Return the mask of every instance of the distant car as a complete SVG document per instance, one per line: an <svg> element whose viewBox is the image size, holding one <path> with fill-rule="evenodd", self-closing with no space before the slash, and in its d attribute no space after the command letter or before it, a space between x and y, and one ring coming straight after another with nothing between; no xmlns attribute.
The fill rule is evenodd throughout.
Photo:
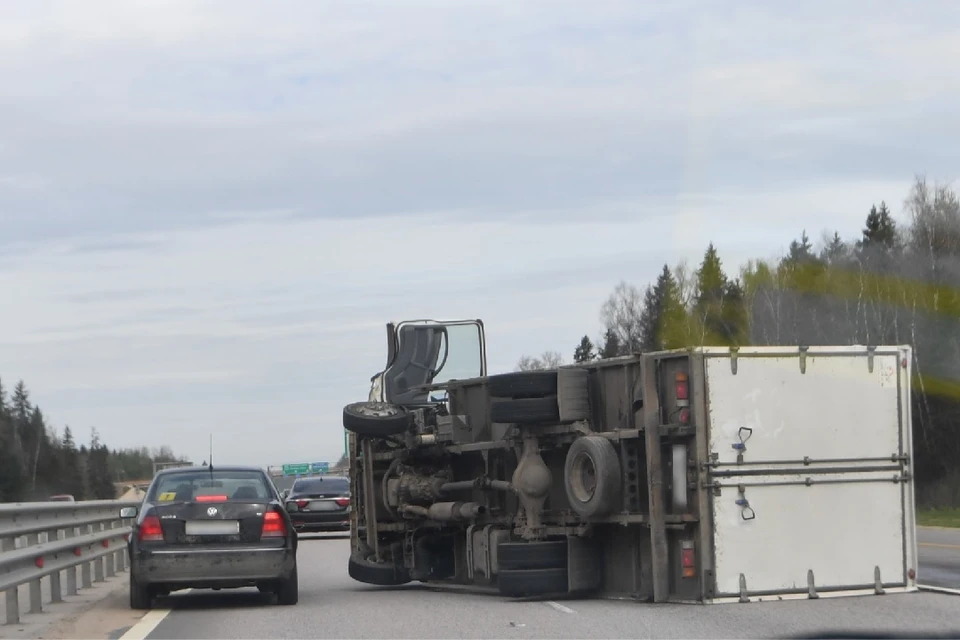
<svg viewBox="0 0 960 640"><path fill-rule="evenodd" d="M286 503L294 526L298 532L324 532L349 530L351 503L349 478L340 476L317 476L297 479L286 498Z"/></svg>
<svg viewBox="0 0 960 640"><path fill-rule="evenodd" d="M159 471L153 480L140 507L126 507L120 510L120 518L137 518L128 542L130 562L130 606L134 609L150 609L154 597L187 588L239 588L256 586L263 593L274 594L280 605L295 605L298 601L297 534L275 487L265 472L257 467L212 467L172 468Z"/></svg>

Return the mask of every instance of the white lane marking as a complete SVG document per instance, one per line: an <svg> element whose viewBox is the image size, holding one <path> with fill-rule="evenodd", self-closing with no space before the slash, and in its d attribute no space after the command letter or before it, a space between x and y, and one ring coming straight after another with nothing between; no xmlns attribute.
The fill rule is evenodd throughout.
<svg viewBox="0 0 960 640"><path fill-rule="evenodd" d="M545 604L558 611L563 613L572 614L576 613L576 611L563 605L553 601L545 601Z"/></svg>
<svg viewBox="0 0 960 640"><path fill-rule="evenodd" d="M930 585L924 585L918 584L917 586L919 590L956 595L960 595L960 590L942 587L938 587Z"/></svg>
<svg viewBox="0 0 960 640"><path fill-rule="evenodd" d="M165 609L152 609L123 635L119 640L145 640L168 615L173 611L170 607ZM193 589L187 589L178 593L185 594L190 593Z"/></svg>

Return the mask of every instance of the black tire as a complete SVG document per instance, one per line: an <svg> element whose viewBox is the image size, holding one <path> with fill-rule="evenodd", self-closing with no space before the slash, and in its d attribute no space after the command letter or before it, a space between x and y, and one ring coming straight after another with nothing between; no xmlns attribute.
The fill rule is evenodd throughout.
<svg viewBox="0 0 960 640"><path fill-rule="evenodd" d="M397 435L406 431L411 422L411 415L398 406L387 403L359 402L346 405L343 409L343 424L344 428L358 435L374 438L382 438Z"/></svg>
<svg viewBox="0 0 960 640"><path fill-rule="evenodd" d="M490 410L490 418L492 423L534 424L553 423L559 423L559 409L556 396L541 398L533 398L498 400L492 400Z"/></svg>
<svg viewBox="0 0 960 640"><path fill-rule="evenodd" d="M393 564L376 563L351 555L348 564L348 574L356 581L379 586L396 586L408 583L412 580L408 571L405 567Z"/></svg>
<svg viewBox="0 0 960 640"><path fill-rule="evenodd" d="M498 588L501 595L511 597L555 595L566 594L568 590L568 575L566 567L549 569L507 570L501 569L498 575Z"/></svg>
<svg viewBox="0 0 960 640"><path fill-rule="evenodd" d="M129 581L129 590L130 608L134 610L147 610L151 608L153 598L150 586L142 584L136 580L131 570Z"/></svg>
<svg viewBox="0 0 960 640"><path fill-rule="evenodd" d="M616 450L609 440L600 436L585 436L577 439L571 444L566 457L564 472L565 488L571 508L582 518L596 518L606 516L621 508L622 490L622 476L620 460Z"/></svg>
<svg viewBox="0 0 960 640"><path fill-rule="evenodd" d="M490 396L500 398L510 398L514 399L529 398L539 398L557 394L558 386L557 371L525 371L491 376L487 378L487 388Z"/></svg>
<svg viewBox="0 0 960 640"><path fill-rule="evenodd" d="M295 565L290 575L279 583L276 590L277 604L283 606L292 606L298 603L299 596L298 575L297 568Z"/></svg>
<svg viewBox="0 0 960 640"><path fill-rule="evenodd" d="M554 541L532 542L504 542L499 544L497 548L497 562L500 570L524 570L565 568L567 564L567 539Z"/></svg>

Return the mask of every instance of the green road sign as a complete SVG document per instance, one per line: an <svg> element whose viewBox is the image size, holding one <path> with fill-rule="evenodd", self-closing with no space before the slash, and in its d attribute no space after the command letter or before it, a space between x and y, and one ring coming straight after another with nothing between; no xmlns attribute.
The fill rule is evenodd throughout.
<svg viewBox="0 0 960 640"><path fill-rule="evenodd" d="M316 462L311 464L310 465L310 471L316 473L328 473L329 469L329 462Z"/></svg>
<svg viewBox="0 0 960 640"><path fill-rule="evenodd" d="M307 463L300 463L298 464L286 464L282 465L282 471L284 475L295 475L309 473L311 464Z"/></svg>

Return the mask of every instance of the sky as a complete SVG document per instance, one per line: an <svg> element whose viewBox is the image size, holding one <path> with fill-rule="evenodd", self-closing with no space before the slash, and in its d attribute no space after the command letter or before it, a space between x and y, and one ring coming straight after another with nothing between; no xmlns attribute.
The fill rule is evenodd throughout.
<svg viewBox="0 0 960 640"><path fill-rule="evenodd" d="M621 279L645 288L665 263L697 262L711 240L732 274L749 258L775 258L804 230L816 241L824 231L856 236L871 205L884 199L898 215L915 173L952 183L960 166L960 3L869 0L794 3L603 0L313 1L28 1L0 4L0 376L8 388L21 377L52 424L87 441L92 426L111 447L168 445L197 463L205 459L211 433L217 462L266 465L337 460L343 450L342 405L367 398L370 377L385 365L385 322L410 318L481 318L485 322L489 370L511 371L520 357L557 349L569 361L581 335L599 336L601 304Z"/></svg>

